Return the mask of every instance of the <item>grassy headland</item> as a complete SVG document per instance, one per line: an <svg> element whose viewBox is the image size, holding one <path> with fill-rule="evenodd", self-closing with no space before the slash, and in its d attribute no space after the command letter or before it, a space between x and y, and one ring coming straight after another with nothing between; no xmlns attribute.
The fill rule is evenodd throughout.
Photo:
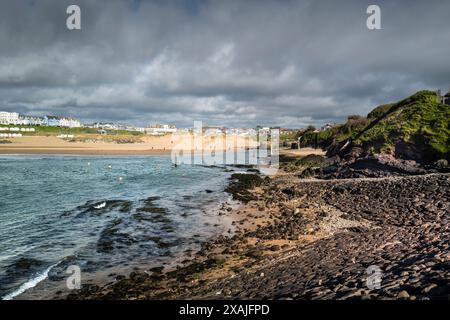
<svg viewBox="0 0 450 320"><path fill-rule="evenodd" d="M329 129L318 132L307 130L301 134L301 146L310 146L324 148L331 155L342 153L343 149L348 150L355 147L361 148L366 155L381 154L385 153L394 155L398 158L408 160L415 160L419 162L428 163L441 159L449 159L450 155L450 107L439 102L436 93L431 91L421 91L399 102L378 106L365 117L357 116L350 116L345 124L338 125Z"/></svg>

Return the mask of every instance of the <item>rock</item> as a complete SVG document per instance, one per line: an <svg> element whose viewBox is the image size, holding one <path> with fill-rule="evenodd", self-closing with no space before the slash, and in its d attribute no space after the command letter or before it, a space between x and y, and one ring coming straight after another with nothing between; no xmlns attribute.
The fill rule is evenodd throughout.
<svg viewBox="0 0 450 320"><path fill-rule="evenodd" d="M404 290L400 292L397 296L398 299L408 299L410 296L406 290Z"/></svg>
<svg viewBox="0 0 450 320"><path fill-rule="evenodd" d="M431 290L437 287L437 284L433 284L435 283L429 285L421 291L423 292L421 293L425 294L429 293Z"/></svg>
<svg viewBox="0 0 450 320"><path fill-rule="evenodd" d="M440 159L435 162L435 166L440 169L444 169L448 167L448 161L445 159Z"/></svg>
<svg viewBox="0 0 450 320"><path fill-rule="evenodd" d="M21 258L15 262L14 265L15 268L23 270L27 270L31 268L36 266L40 266L42 263L42 262L35 259L27 258Z"/></svg>
<svg viewBox="0 0 450 320"><path fill-rule="evenodd" d="M150 271L155 274L161 274L164 269L164 266L160 266L156 267L150 268L149 272Z"/></svg>
<svg viewBox="0 0 450 320"><path fill-rule="evenodd" d="M273 245L269 248L270 250L271 251L279 251L281 249L279 245Z"/></svg>
<svg viewBox="0 0 450 320"><path fill-rule="evenodd" d="M255 174L243 174L237 173L231 175L231 181L229 185L224 191L232 195L233 199L238 200L244 203L247 203L252 200L256 200L256 198L249 190L261 185L263 183L263 179L259 175Z"/></svg>
<svg viewBox="0 0 450 320"><path fill-rule="evenodd" d="M347 293L339 298L341 300L343 300L359 298L362 296L362 290L358 290Z"/></svg>
<svg viewBox="0 0 450 320"><path fill-rule="evenodd" d="M263 255L262 254L261 250L259 250L255 248L253 249L251 249L247 251L245 255L252 258L259 258Z"/></svg>
<svg viewBox="0 0 450 320"><path fill-rule="evenodd" d="M214 260L217 265L221 265L225 263L227 259L226 258L225 256L221 255L215 255L212 259Z"/></svg>

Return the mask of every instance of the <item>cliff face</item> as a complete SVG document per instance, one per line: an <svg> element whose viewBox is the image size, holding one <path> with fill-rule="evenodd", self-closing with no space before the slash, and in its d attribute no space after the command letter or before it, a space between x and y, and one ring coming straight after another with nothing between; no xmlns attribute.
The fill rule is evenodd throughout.
<svg viewBox="0 0 450 320"><path fill-rule="evenodd" d="M313 146L314 142L319 147L326 149L329 156L337 155L343 158L389 154L398 159L415 161L424 164L432 163L440 159L450 160L450 106L440 103L436 93L431 91L421 91L399 102L380 106L371 111L366 118L357 119L354 117L349 119L346 124L317 133L305 133L303 144Z"/></svg>
<svg viewBox="0 0 450 320"><path fill-rule="evenodd" d="M373 154L387 153L395 155L396 158L408 160L414 160L421 163L427 163L442 159L448 159L450 151L450 127L449 123L450 115L450 106L446 105L440 103L435 92L427 91L420 91L412 96L386 108L387 109L375 118L370 120L369 124L351 140L351 145L360 147L366 152Z"/></svg>

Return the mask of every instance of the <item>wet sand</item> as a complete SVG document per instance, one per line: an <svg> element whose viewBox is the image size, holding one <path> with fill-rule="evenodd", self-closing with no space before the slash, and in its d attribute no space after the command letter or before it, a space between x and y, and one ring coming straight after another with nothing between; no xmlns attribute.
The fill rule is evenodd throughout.
<svg viewBox="0 0 450 320"><path fill-rule="evenodd" d="M90 138L85 136L84 140L73 142L52 136L26 136L18 138L7 138L11 143L0 144L0 154L48 154L91 155L164 155L169 154L174 150L194 151L209 150L213 149L217 150L234 149L234 145L233 136L226 139L218 137L206 137L194 140L192 136L187 134L182 135L150 136L145 136L139 137L139 142L131 143L118 143L100 140L97 136ZM242 138L238 138L238 145L249 145L251 148L256 146L255 142Z"/></svg>

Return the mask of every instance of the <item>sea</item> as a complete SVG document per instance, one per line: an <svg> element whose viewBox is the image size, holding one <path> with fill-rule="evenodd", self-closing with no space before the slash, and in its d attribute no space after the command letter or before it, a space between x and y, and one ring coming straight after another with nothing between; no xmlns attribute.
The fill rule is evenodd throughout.
<svg viewBox="0 0 450 320"><path fill-rule="evenodd" d="M224 203L236 205L224 191L233 170L225 167L181 164L174 166L169 156L83 156L41 155L0 155L0 299L52 299L73 289L67 286L67 279L75 267L81 274L81 283L104 283L119 275L156 266L174 261L199 247L202 242L216 235L230 232L231 226L219 212Z"/></svg>

